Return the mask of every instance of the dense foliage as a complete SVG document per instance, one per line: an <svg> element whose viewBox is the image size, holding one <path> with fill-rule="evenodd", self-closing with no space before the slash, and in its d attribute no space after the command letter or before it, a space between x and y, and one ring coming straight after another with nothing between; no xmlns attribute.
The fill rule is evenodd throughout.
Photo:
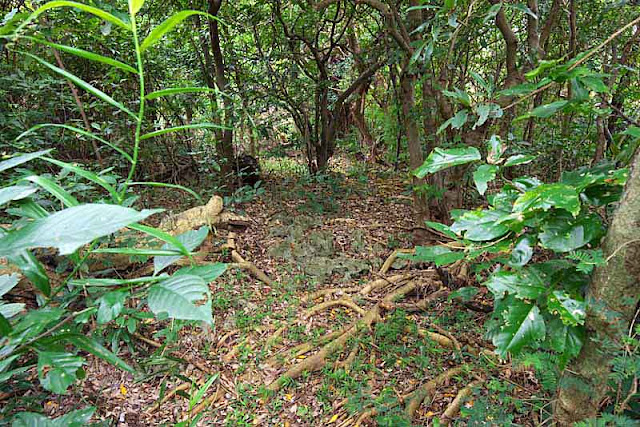
<svg viewBox="0 0 640 427"><path fill-rule="evenodd" d="M437 266L470 265L479 285L455 290L461 300L473 299L481 286L491 291L494 307L486 332L500 357L551 357L557 374L589 344L588 312L610 313L589 298L594 269L605 269L615 256L633 257L636 239L607 252L602 245L625 189L640 142L638 67L640 20L635 2L539 0L349 1L335 0L207 1L155 3L138 0L82 3L64 0L29 3L2 1L0 35L0 174L3 178L1 193L0 259L8 271L0 276L0 298L27 281L36 297L33 304L0 300L0 390L34 367L42 388L63 395L84 373L87 352L131 373L137 371L119 356L121 343L130 343L140 324L152 320L213 325L211 284L228 269L224 263L196 264L192 256L212 230L207 226L174 236L148 224L161 209L148 209L138 190L167 186L202 204L204 199L190 187L227 195L227 203L259 195L259 167L253 167L251 186L238 190L238 160L241 155L301 159L308 173L322 178L339 152L346 152L360 162L406 171L419 228L425 225L447 244L418 245L408 259ZM616 415L640 411L623 396L637 397L638 344L633 332L608 345L615 356L612 378L618 387ZM123 279L108 272L119 256L152 259L153 273ZM86 422L94 412L90 407L51 421L55 426ZM14 416L14 425L32 425L45 416L24 412ZM190 411L215 380L211 378L190 402ZM624 298L634 308L640 296L637 288ZM49 276L44 262L52 262L56 279ZM181 269L166 269L180 261ZM631 320L620 316L627 329Z"/></svg>

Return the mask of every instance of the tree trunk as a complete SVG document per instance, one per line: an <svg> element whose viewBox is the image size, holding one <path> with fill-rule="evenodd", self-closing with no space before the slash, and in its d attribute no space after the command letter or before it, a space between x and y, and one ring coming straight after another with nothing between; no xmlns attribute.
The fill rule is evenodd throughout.
<svg viewBox="0 0 640 427"><path fill-rule="evenodd" d="M400 76L400 100L409 154L409 161L411 170L418 168L424 161L423 150L422 150L418 126L416 119L415 104L415 83L416 79L415 75L405 72ZM414 201L418 224L422 224L426 220L430 219L426 195L422 191L418 191L414 188ZM413 181L414 187L421 185L425 184L425 180L420 180L414 176Z"/></svg>
<svg viewBox="0 0 640 427"><path fill-rule="evenodd" d="M615 355L623 347L622 338L627 334L640 298L640 151L635 157L625 191L603 244L603 251L608 262L605 266L596 269L587 297L588 305L586 324L587 334L584 346L578 357L565 372L560 384L554 414L559 425L570 425L575 422L596 416L608 389L608 378L611 371L611 363Z"/></svg>

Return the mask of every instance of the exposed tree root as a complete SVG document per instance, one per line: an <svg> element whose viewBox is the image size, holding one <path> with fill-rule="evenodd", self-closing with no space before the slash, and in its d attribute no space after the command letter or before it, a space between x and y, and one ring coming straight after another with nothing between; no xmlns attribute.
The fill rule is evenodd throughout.
<svg viewBox="0 0 640 427"><path fill-rule="evenodd" d="M409 419L413 419L415 413L422 403L427 397L432 397L439 386L449 381L453 377L463 372L465 365L463 365L448 370L439 375L435 378L429 381L417 389L408 396L408 401L405 407L405 414Z"/></svg>
<svg viewBox="0 0 640 427"><path fill-rule="evenodd" d="M335 306L344 306L350 308L355 311L359 314L363 316L366 314L366 311L356 304L354 301L347 297L344 297L339 299L327 301L314 306L307 310L304 316L305 320L306 319L322 311Z"/></svg>
<svg viewBox="0 0 640 427"><path fill-rule="evenodd" d="M410 279L414 274L401 274L399 275L395 275L388 278L381 278L373 281L369 283L362 288L359 293L362 295L368 295L375 291L386 287L390 285L402 282L402 281Z"/></svg>
<svg viewBox="0 0 640 427"><path fill-rule="evenodd" d="M418 329L418 334L423 337L426 337L437 343L443 347L454 349L454 344L452 340L446 336L436 333L422 329Z"/></svg>
<svg viewBox="0 0 640 427"><path fill-rule="evenodd" d="M333 295L339 295L356 292L360 290L360 287L349 287L347 288L332 288L322 289L312 293L302 298L301 301L306 303L307 302L313 301L319 298L323 297L327 297Z"/></svg>
<svg viewBox="0 0 640 427"><path fill-rule="evenodd" d="M288 380L297 378L304 372L312 372L323 368L326 363L326 359L338 350L343 349L347 341L358 334L359 332L380 320L380 309L379 305L375 305L372 309L369 310L363 318L356 321L339 337L325 345L319 352L295 365L273 382L266 387L272 391L279 391Z"/></svg>
<svg viewBox="0 0 640 427"><path fill-rule="evenodd" d="M477 380L460 390L453 401L448 406L443 414L440 419L442 425L449 425L452 419L457 415L460 410L463 400L471 395L474 388L478 386L484 382L483 380Z"/></svg>
<svg viewBox="0 0 640 427"><path fill-rule="evenodd" d="M384 263L379 271L379 275L383 275L387 273L400 254L411 254L415 253L415 249L398 249L391 254Z"/></svg>

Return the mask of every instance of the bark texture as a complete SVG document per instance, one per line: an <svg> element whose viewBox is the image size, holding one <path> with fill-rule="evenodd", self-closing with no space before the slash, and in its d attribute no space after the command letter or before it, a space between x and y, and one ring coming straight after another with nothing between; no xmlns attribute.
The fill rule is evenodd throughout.
<svg viewBox="0 0 640 427"><path fill-rule="evenodd" d="M566 371L560 383L554 414L559 425L571 425L575 422L596 416L608 389L608 379L614 354L622 348L621 340L628 332L629 326L634 316L640 298L640 151L635 157L624 194L602 247L608 264L596 270L588 295L588 309L586 322L587 334L584 346L578 357Z"/></svg>

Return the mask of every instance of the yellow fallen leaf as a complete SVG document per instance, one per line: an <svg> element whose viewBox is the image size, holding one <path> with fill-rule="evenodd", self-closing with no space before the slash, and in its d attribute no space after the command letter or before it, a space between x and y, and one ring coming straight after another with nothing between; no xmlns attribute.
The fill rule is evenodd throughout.
<svg viewBox="0 0 640 427"><path fill-rule="evenodd" d="M126 396L126 395L128 391L124 385L125 384L121 384L120 387L120 392L122 396Z"/></svg>
<svg viewBox="0 0 640 427"><path fill-rule="evenodd" d="M337 414L333 415L329 421L329 423L333 423L336 422L339 416L340 415Z"/></svg>
<svg viewBox="0 0 640 427"><path fill-rule="evenodd" d="M435 414L436 413L432 411L428 411L426 414L427 417L433 417Z"/></svg>
<svg viewBox="0 0 640 427"><path fill-rule="evenodd" d="M298 354L297 359L304 359L308 356L304 355L299 355Z"/></svg>
<svg viewBox="0 0 640 427"><path fill-rule="evenodd" d="M291 394L285 394L285 399L289 401L292 401L293 399L293 395Z"/></svg>

